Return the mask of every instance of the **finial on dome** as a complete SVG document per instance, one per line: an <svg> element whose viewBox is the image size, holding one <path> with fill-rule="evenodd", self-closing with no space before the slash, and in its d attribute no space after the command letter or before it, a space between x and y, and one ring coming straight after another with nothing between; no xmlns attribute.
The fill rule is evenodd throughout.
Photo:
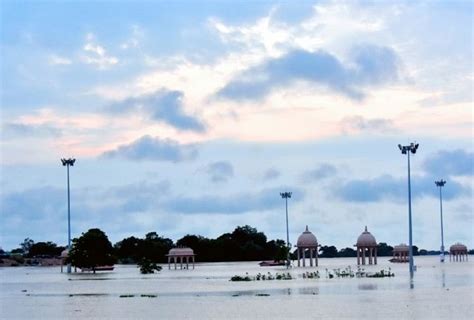
<svg viewBox="0 0 474 320"><path fill-rule="evenodd" d="M308 225L306 225L306 230L304 231L308 232L309 230L308 229Z"/></svg>
<svg viewBox="0 0 474 320"><path fill-rule="evenodd" d="M366 225L365 228L365 232L368 232L367 227Z"/></svg>

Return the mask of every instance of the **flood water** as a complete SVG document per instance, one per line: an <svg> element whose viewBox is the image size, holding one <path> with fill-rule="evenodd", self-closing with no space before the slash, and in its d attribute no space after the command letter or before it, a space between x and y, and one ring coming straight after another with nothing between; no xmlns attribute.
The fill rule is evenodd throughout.
<svg viewBox="0 0 474 320"><path fill-rule="evenodd" d="M229 282L231 276L248 274L286 272L285 267L259 267L256 262L218 263L197 263L194 270L169 270L165 264L161 272L150 275L141 275L135 266L118 265L113 272L60 274L60 267L30 267L0 268L0 319L336 319L340 318L369 319L472 319L474 314L474 256L467 262L446 262L442 265L436 256L424 257L415 257L416 271L414 281L410 283L407 264L391 264L386 257L379 258L377 266L364 266L365 271L372 272L390 268L396 277L390 278L326 278L326 269L350 267L356 271L356 258L319 259L319 267L293 268L289 271L295 279L285 280L238 282ZM303 279L302 272L320 271L321 279Z"/></svg>

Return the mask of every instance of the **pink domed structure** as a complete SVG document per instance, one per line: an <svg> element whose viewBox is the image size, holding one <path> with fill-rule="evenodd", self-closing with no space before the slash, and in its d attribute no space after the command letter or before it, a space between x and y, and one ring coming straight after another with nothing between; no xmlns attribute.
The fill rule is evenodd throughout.
<svg viewBox="0 0 474 320"><path fill-rule="evenodd" d="M450 253L450 261L468 261L468 251L466 246L458 242L458 243L453 244L450 248L449 255Z"/></svg>
<svg viewBox="0 0 474 320"><path fill-rule="evenodd" d="M185 261L186 264L185 269L189 269L189 263L191 258L193 268L194 270L195 259L195 255L192 249L187 247L182 247L178 248L172 248L166 256L168 257L168 266L170 270L171 268L171 263L173 259L174 265L174 269L177 269L177 262L179 261L180 265L180 269L183 269L183 262Z"/></svg>
<svg viewBox="0 0 474 320"><path fill-rule="evenodd" d="M298 237L296 248L297 246L298 267L300 267L300 260L302 260L303 267L305 267L306 255L306 250L309 250L310 266L313 266L313 256L315 261L315 266L318 266L318 244L316 236L308 230L308 226L306 226L306 230Z"/></svg>
<svg viewBox="0 0 474 320"><path fill-rule="evenodd" d="M366 251L368 255L368 260L369 264L377 264L377 243L374 236L368 231L366 226L364 232L358 237L356 245L357 249L357 264L360 265L362 261L362 265L366 265Z"/></svg>

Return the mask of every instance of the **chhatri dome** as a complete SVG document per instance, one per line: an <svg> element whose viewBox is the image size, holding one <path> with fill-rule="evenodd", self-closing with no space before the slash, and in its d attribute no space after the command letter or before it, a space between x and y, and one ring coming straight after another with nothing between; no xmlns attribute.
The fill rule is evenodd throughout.
<svg viewBox="0 0 474 320"><path fill-rule="evenodd" d="M318 245L317 239L316 237L313 233L308 230L308 226L306 226L306 230L300 235L297 241L297 247L306 247L304 248L317 247Z"/></svg>
<svg viewBox="0 0 474 320"><path fill-rule="evenodd" d="M360 265L361 263L365 266L366 255L368 256L368 260L369 264L377 264L377 243L375 237L367 230L367 226L365 226L365 230L362 233L358 238L355 246L357 247L357 264Z"/></svg>
<svg viewBox="0 0 474 320"><path fill-rule="evenodd" d="M367 230L367 226L366 225L365 229L359 237L358 236L357 242L357 246L362 247L370 247L377 246L377 243L375 237Z"/></svg>
<svg viewBox="0 0 474 320"><path fill-rule="evenodd" d="M313 260L314 258L315 265L318 266L318 244L316 236L308 230L308 226L307 225L305 231L298 237L296 248L297 246L298 268L300 265L300 261L304 262L303 263L303 267L306 266L306 252L309 251L310 266L313 266Z"/></svg>

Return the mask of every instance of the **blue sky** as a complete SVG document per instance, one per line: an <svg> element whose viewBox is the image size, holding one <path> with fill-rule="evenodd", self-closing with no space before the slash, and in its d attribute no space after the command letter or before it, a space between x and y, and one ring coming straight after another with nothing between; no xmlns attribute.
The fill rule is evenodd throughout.
<svg viewBox="0 0 474 320"><path fill-rule="evenodd" d="M352 246L366 224L378 240L394 245L407 240L406 161L396 146L416 141L421 145L412 162L415 245L430 249L439 248L439 205L434 180L446 178L444 210L446 244L459 241L474 247L473 172L473 53L472 32L473 4L469 1L301 1L296 4L286 1L211 1L69 1L65 2L1 1L1 104L0 247L14 249L25 237L64 244L67 240L65 170L58 160L63 157L77 157L76 167L71 168L73 236L97 226L104 230L114 242L131 235L142 236L151 230L176 240L188 233L214 237L248 223L273 238L285 238L284 203L278 192L293 191L290 203L290 238L292 243L308 224L323 245Z"/></svg>

